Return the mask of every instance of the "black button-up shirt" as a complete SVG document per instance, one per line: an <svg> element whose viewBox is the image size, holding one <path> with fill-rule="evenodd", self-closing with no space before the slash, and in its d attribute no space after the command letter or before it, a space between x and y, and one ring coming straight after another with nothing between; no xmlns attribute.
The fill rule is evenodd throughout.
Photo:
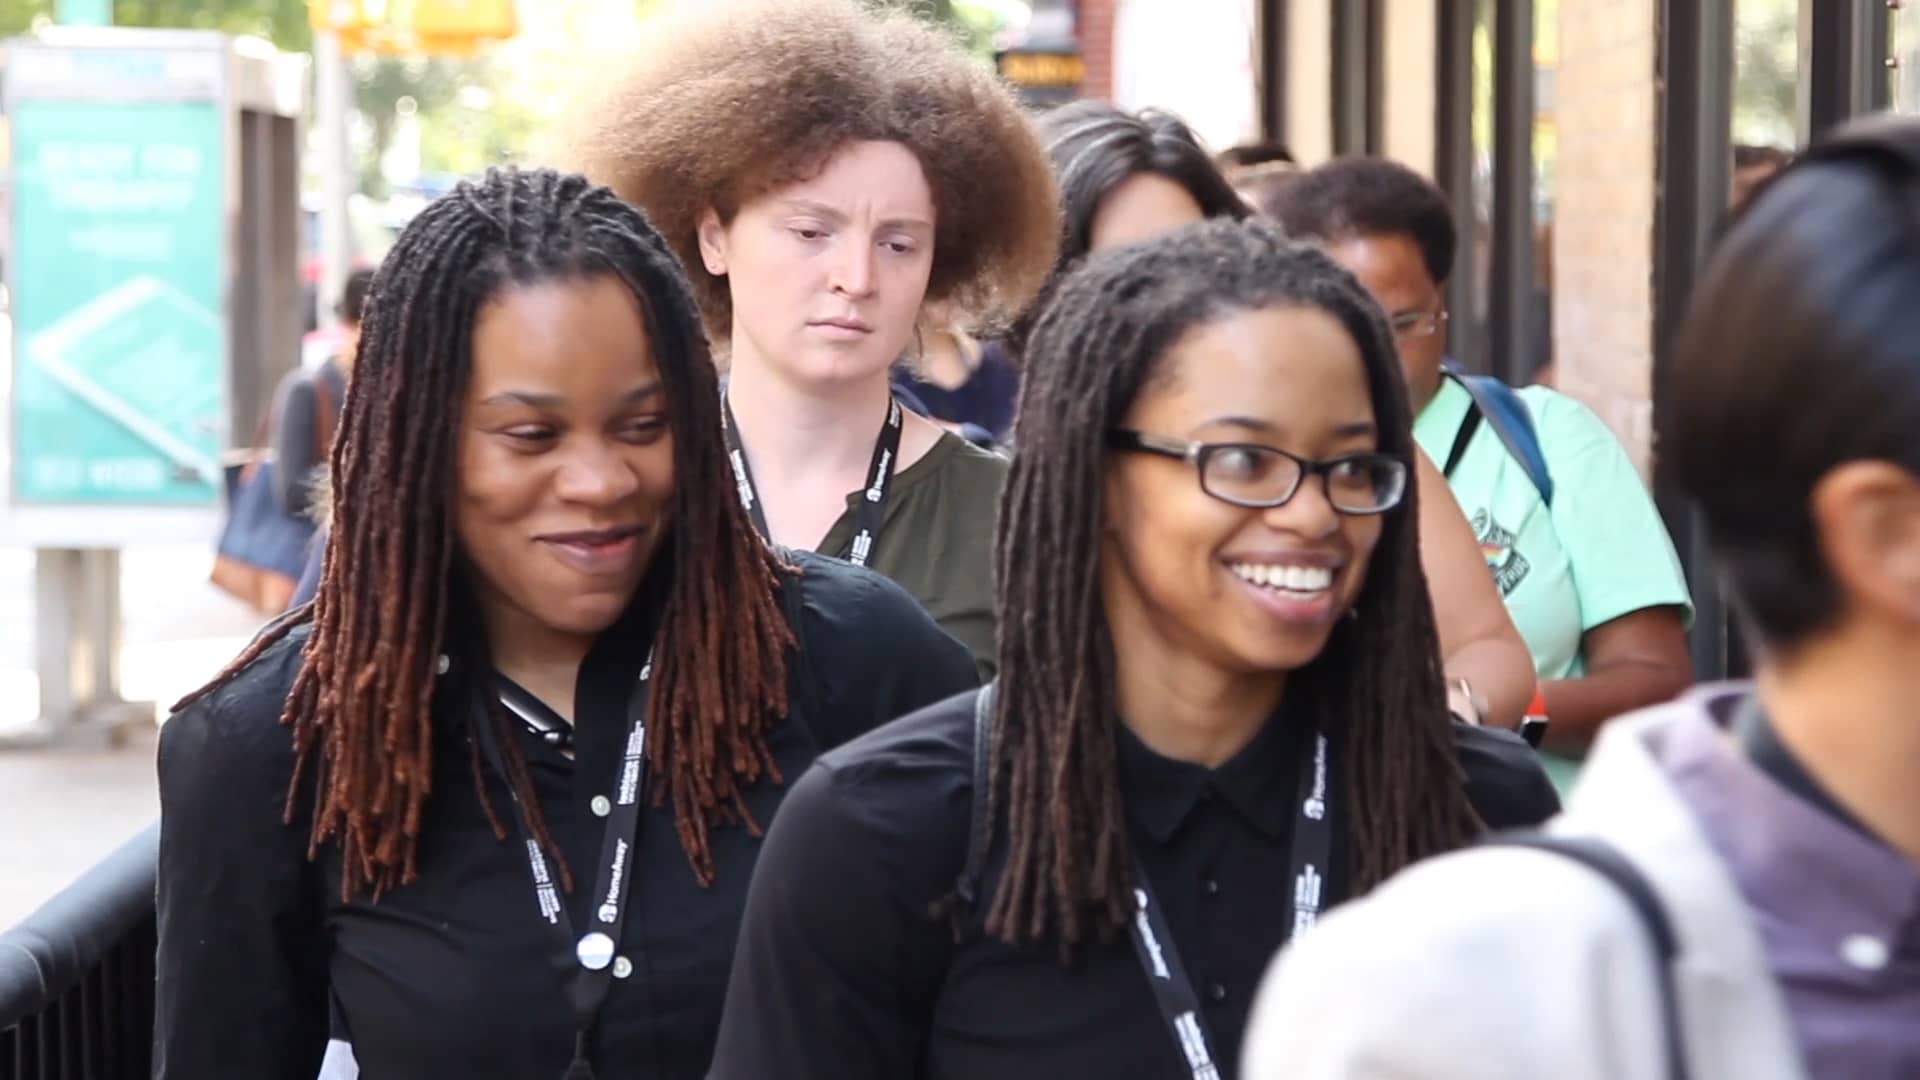
<svg viewBox="0 0 1920 1080"><path fill-rule="evenodd" d="M168 1080L314 1080L329 1033L329 993L366 1078L499 1077L554 1080L572 1057L576 1024L563 990L571 949L540 916L528 861L503 781L485 772L492 804L510 830L507 841L496 840L478 798L456 665L436 694L434 782L418 843L419 879L378 899L341 902L337 845L306 860L311 801L281 825L292 760L289 732L277 722L298 664L304 629L271 650L232 684L166 723L159 750L163 813L159 889L160 933L156 1076ZM747 887L761 844L742 828L717 828L711 836L717 883L701 888L677 837L671 807L645 805L638 826L630 905L618 951L633 969L613 983L592 1036L592 1061L601 1080L701 1077L708 1067ZM794 662L793 714L769 732L769 747L789 786L821 752L892 718L975 684L974 661L899 588L879 575L817 556L799 555L802 661ZM576 691L576 758L570 759L529 732L522 736L537 798L577 880L567 902L574 927L585 926L605 819L593 813L593 798L613 791L626 730L625 705L652 636L649 604L641 603L600 639L582 666ZM789 787L762 781L748 796L757 821L770 822Z"/></svg>
<svg viewBox="0 0 1920 1080"><path fill-rule="evenodd" d="M1192 1074L1164 1021L1129 937L1089 946L1075 966L1063 969L1056 946L1011 947L977 932L1006 858L1004 827L988 858L972 932L956 945L950 923L930 916L930 907L952 891L965 859L972 793L973 693L917 713L824 757L796 786L768 842L751 891L713 1072L713 1080L958 1080L1083 1077L1186 1078ZM1232 760L1213 770L1155 754L1122 726L1118 732L1121 782L1135 858L1151 884L1202 1006L1223 1076L1233 1076L1253 993L1284 936L1298 764L1307 747L1302 732L1272 722ZM1558 809L1550 784L1516 736L1459 727L1470 797L1491 826L1534 824ZM1324 895L1329 905L1346 894L1343 830L1336 827ZM1335 768L1329 791L1337 814L1348 804Z"/></svg>

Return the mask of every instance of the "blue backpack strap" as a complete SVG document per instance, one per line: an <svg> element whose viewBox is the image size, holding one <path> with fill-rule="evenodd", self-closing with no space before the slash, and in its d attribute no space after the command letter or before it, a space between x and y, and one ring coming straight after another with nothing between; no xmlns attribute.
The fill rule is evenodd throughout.
<svg viewBox="0 0 1920 1080"><path fill-rule="evenodd" d="M1449 365L1442 370L1469 393L1476 410L1496 433L1509 454L1519 463L1540 494L1544 504L1550 508L1553 500L1553 482L1530 410L1514 389L1495 377L1467 373Z"/></svg>

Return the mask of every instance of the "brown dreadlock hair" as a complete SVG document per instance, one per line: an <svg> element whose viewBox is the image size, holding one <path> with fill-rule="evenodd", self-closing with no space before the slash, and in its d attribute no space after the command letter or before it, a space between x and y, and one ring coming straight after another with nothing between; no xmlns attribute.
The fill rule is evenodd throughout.
<svg viewBox="0 0 1920 1080"><path fill-rule="evenodd" d="M640 302L668 408L676 481L664 556L672 567L652 685L649 767L655 806L671 799L682 846L703 885L714 878L708 839L713 825L739 823L757 832L743 790L764 775L781 782L764 738L768 723L787 711L787 650L794 643L777 590L789 568L756 534L733 490L722 437L717 377L689 285L673 253L642 212L576 174L496 169L431 204L408 225L379 269L363 318L359 354L332 453L332 532L315 601L269 627L209 685L175 706L176 710L225 684L299 624L313 625L281 720L291 726L296 759L284 820L293 821L309 766L315 790L309 858L329 839L340 842L343 895L382 892L414 879L423 807L432 787L433 708L439 657L450 649L468 671L491 671L483 634L460 632L471 602L451 522L460 424L447 405L463 400L472 365L471 334L480 307L504 290L550 281L616 275ZM544 821L507 714L492 693L484 693L485 717L502 752L507 782L569 890L572 876ZM507 834L482 782L480 798L497 837ZM477 738L470 752L477 782L482 768Z"/></svg>
<svg viewBox="0 0 1920 1080"><path fill-rule="evenodd" d="M996 551L999 688L994 708L989 804L1008 821L1009 858L987 913L986 932L1012 945L1054 939L1068 955L1094 933L1107 941L1132 918L1133 880L1116 758L1116 657L1100 586L1106 432L1121 423L1143 389L1168 376L1162 360L1181 335L1237 312L1304 306L1335 316L1359 346L1384 452L1409 460L1414 450L1407 392L1384 317L1356 280L1316 249L1295 245L1267 223L1214 220L1093 257L1055 283L1044 299L1028 344L1011 473L1002 497ZM1350 879L1361 893L1414 860L1458 846L1482 828L1465 792L1445 710L1437 631L1417 550L1415 493L1411 478L1402 504L1386 515L1351 622L1342 623L1318 658L1287 678L1288 723L1314 723L1340 746L1351 810L1346 815Z"/></svg>

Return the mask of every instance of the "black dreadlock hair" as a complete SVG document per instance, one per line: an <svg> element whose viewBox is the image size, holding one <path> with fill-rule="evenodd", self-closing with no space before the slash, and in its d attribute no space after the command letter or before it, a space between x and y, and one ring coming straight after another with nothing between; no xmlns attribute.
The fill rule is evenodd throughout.
<svg viewBox="0 0 1920 1080"><path fill-rule="evenodd" d="M999 672L989 799L1009 820L1009 860L987 913L987 932L1011 944L1054 938L1068 955L1094 932L1107 940L1132 918L1132 878L1116 761L1115 655L1100 588L1104 435L1125 418L1142 389L1163 375L1162 359L1182 334L1235 313L1292 305L1322 310L1339 320L1360 348L1384 452L1409 460L1414 450L1407 393L1385 320L1358 282L1318 250L1291 243L1269 223L1210 221L1095 257L1062 279L1044 302L1031 338L1017 419L1018 447L1001 503L996 555ZM1403 503L1387 514L1351 623L1340 628L1316 661L1288 677L1288 712L1339 741L1352 805L1347 821L1350 878L1361 893L1418 858L1459 846L1482 826L1466 796L1446 714L1437 633L1417 548L1415 492L1411 477Z"/></svg>
<svg viewBox="0 0 1920 1080"><path fill-rule="evenodd" d="M285 813L292 822L309 765L316 791L309 857L329 838L341 842L343 894L381 893L416 877L416 845L432 777L432 713L439 655L450 646L473 671L491 670L483 635L461 632L459 613L471 606L451 522L459 424L447 405L462 401L471 371L471 330L481 305L505 289L559 279L615 274L640 302L667 401L676 479L669 540L661 555L672 565L650 710L660 720L648 754L656 805L671 799L682 844L701 882L711 883L710 827L735 822L757 831L743 799L744 788L765 774L781 781L764 739L768 722L787 710L787 649L794 643L777 592L787 567L756 534L733 490L722 437L717 376L683 270L642 212L584 178L546 170L493 170L429 205L409 224L377 273L364 314L360 350L332 453L332 535L316 600L270 627L212 683L176 705L177 709L222 686L298 624L313 623L285 709L297 756ZM529 809L533 828L570 890L572 874L547 829L505 710L487 693L487 718L503 749L509 787ZM481 800L497 837L507 834L481 783ZM476 741L471 763L478 779L482 763Z"/></svg>

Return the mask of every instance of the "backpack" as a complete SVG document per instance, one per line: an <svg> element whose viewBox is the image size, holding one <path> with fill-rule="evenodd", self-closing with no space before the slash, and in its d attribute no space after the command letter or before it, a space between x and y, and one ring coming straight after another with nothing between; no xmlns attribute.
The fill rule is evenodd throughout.
<svg viewBox="0 0 1920 1080"><path fill-rule="evenodd" d="M1553 482L1530 411L1513 387L1491 376L1466 373L1450 362L1443 366L1443 375L1459 384L1471 397L1472 405L1457 434L1442 471L1450 479L1483 420L1492 427L1510 456L1520 465L1541 496L1543 504L1550 508L1553 500Z"/></svg>
<svg viewBox="0 0 1920 1080"><path fill-rule="evenodd" d="M270 409L259 421L250 450L231 456L224 467L227 514L218 541L211 579L215 585L265 615L276 616L288 609L303 575L317 527L313 520L284 511L273 494L274 470L279 467L269 450L274 412ZM325 379L316 374L311 378L315 396L315 457L326 462L339 405Z"/></svg>

